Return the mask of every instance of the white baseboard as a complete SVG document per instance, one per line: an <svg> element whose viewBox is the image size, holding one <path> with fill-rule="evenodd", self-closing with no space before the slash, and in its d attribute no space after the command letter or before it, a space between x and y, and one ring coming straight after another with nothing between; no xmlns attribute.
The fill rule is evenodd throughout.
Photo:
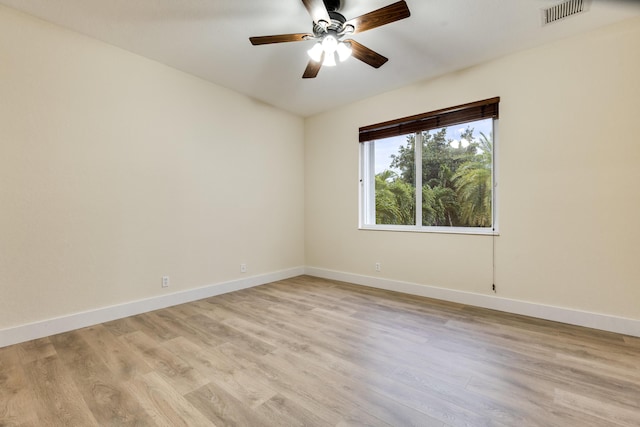
<svg viewBox="0 0 640 427"><path fill-rule="evenodd" d="M7 346L106 322L151 311L227 293L297 276L304 274L305 268L299 267L290 269L206 286L150 298L102 308L37 322L6 329L0 330L0 348Z"/></svg>
<svg viewBox="0 0 640 427"><path fill-rule="evenodd" d="M299 267L290 269L211 285L203 287L97 309L0 330L0 348L7 346L106 322L151 311L252 287L305 274L318 277L442 300L518 314L575 325L640 337L640 321L632 319L553 306L544 305L490 295L485 295L436 287L311 267Z"/></svg>
<svg viewBox="0 0 640 427"><path fill-rule="evenodd" d="M534 303L504 298L492 295L486 295L442 288L386 279L311 267L306 267L305 273L312 276L334 280L342 281L371 287L421 296L517 314L569 324L618 333L633 336L640 337L640 320L636 320L608 315Z"/></svg>

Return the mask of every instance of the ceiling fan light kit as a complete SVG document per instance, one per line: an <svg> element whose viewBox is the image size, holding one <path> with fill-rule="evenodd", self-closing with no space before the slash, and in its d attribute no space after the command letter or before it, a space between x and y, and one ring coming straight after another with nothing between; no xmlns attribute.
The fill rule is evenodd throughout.
<svg viewBox="0 0 640 427"><path fill-rule="evenodd" d="M348 20L337 11L342 3L338 0L301 0L313 20L313 33L288 34L256 37L250 37L251 44L258 45L299 41L317 41L307 52L310 59L302 78L315 78L322 66L336 66L337 60L344 62L351 56L377 69L389 60L387 58L347 37L353 34L359 33L409 17L410 12L405 1L399 1L390 5L350 20Z"/></svg>
<svg viewBox="0 0 640 427"><path fill-rule="evenodd" d="M337 54L340 63L346 61L352 54L352 50L350 42L339 41L333 34L328 34L320 41L316 42L312 48L307 51L309 57L315 62L322 62L322 66L335 66L336 62L335 58Z"/></svg>

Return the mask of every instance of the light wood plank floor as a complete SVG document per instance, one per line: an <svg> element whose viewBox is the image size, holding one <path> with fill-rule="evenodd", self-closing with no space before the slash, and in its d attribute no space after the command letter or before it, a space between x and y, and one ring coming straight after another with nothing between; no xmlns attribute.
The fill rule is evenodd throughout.
<svg viewBox="0 0 640 427"><path fill-rule="evenodd" d="M0 349L0 426L89 426L96 425L227 426L640 426L640 339L636 338L304 276Z"/></svg>

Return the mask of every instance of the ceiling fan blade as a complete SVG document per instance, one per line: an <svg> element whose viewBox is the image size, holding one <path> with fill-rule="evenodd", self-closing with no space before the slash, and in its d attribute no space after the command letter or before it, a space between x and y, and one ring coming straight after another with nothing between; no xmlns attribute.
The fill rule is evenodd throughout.
<svg viewBox="0 0 640 427"><path fill-rule="evenodd" d="M310 37L314 37L313 34L307 33L297 33L295 34L287 34L266 36L250 37L250 42L254 45L260 45L277 43L305 41Z"/></svg>
<svg viewBox="0 0 640 427"><path fill-rule="evenodd" d="M315 23L317 23L320 21L324 21L330 24L331 19L325 6L323 0L302 0L302 2L312 18Z"/></svg>
<svg viewBox="0 0 640 427"><path fill-rule="evenodd" d="M316 61L310 60L306 68L302 77L303 79L314 78L318 75L320 68L321 68L324 57L324 52L321 59L321 60L317 62Z"/></svg>
<svg viewBox="0 0 640 427"><path fill-rule="evenodd" d="M389 60L385 57L372 50L361 44L353 40L345 40L351 43L352 51L352 56L357 59L377 69Z"/></svg>
<svg viewBox="0 0 640 427"><path fill-rule="evenodd" d="M390 5L350 20L345 23L345 26L350 25L354 27L354 31L353 34L359 33L384 25L410 17L410 12L405 1L400 1Z"/></svg>

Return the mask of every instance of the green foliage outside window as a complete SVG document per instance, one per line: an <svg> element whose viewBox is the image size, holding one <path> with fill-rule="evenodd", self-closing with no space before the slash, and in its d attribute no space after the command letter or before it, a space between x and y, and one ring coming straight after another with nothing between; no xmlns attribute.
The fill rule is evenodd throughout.
<svg viewBox="0 0 640 427"><path fill-rule="evenodd" d="M461 139L469 143L464 147L461 143L456 147L446 137L446 127L432 133L428 131L422 132L422 226L474 227L492 227L492 136L481 133L476 136L473 128L469 127L461 134ZM375 175L375 190L376 224L403 225L415 225L416 212L415 181L415 152L416 134L407 135L406 145L399 146L398 153L391 156L390 170L385 170Z"/></svg>

